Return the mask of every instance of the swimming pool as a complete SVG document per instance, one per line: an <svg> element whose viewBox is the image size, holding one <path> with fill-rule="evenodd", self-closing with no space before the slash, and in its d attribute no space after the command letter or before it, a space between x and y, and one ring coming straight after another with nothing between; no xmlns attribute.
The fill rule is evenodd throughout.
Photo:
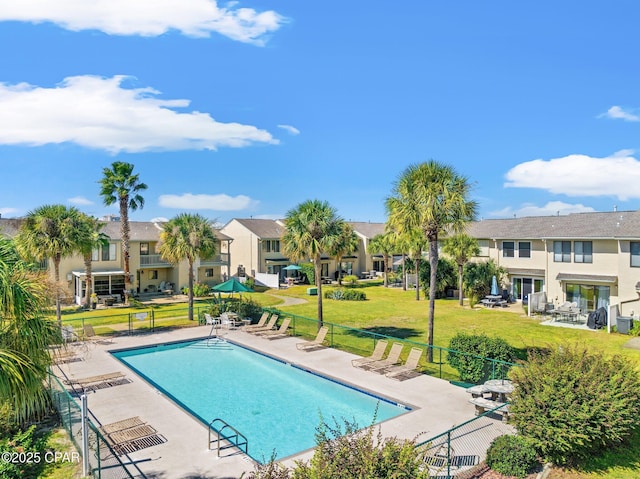
<svg viewBox="0 0 640 479"><path fill-rule="evenodd" d="M315 446L314 434L320 422L320 414L327 421L344 418L356 421L361 427L370 426L377 406L377 423L407 412L410 408L318 375L230 342L216 343L205 339L112 352L114 356L145 378L154 386L207 425L215 418L220 418L248 437L248 453L254 459L260 461L268 460L274 452L278 459L298 453Z"/></svg>

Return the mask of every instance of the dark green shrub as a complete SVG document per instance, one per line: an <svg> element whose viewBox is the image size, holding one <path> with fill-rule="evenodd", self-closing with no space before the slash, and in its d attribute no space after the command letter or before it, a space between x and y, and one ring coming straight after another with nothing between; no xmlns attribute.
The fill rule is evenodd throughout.
<svg viewBox="0 0 640 479"><path fill-rule="evenodd" d="M531 442L521 436L505 435L496 438L492 443L487 451L487 456L486 461L488 466L495 471L508 476L515 476L519 478L524 478L535 469L539 465L535 449Z"/></svg>
<svg viewBox="0 0 640 479"><path fill-rule="evenodd" d="M629 438L640 425L640 374L628 361L620 356L606 357L600 352L590 350L583 346L565 346L546 354L532 355L525 366L511 370L511 377L517 385L512 395L510 408L515 426L521 435L530 438L543 459L559 465L574 464L587 457L594 456Z"/></svg>
<svg viewBox="0 0 640 479"><path fill-rule="evenodd" d="M324 292L324 298L329 299L337 300L354 301L366 301L366 294L362 291L351 289L343 289L340 288L328 290Z"/></svg>
<svg viewBox="0 0 640 479"><path fill-rule="evenodd" d="M4 460L0 461L0 477L4 479L34 479L41 476L40 474L45 464L45 453L46 437L37 438L35 432L37 426L34 425L23 431L19 430L12 435L0 437L0 455L8 454L9 459L15 456L16 460ZM19 458L25 457L24 462Z"/></svg>
<svg viewBox="0 0 640 479"><path fill-rule="evenodd" d="M244 285L249 288L252 289L256 288L255 287L255 279L252 277L247 277L245 282Z"/></svg>
<svg viewBox="0 0 640 479"><path fill-rule="evenodd" d="M505 377L511 365L503 363L512 363L516 358L516 352L514 348L501 338L491 338L485 335L474 335L460 332L456 334L449 343L449 352L447 356L448 363L459 372L461 381L480 383L492 377ZM498 360L498 362L488 361L484 358Z"/></svg>
<svg viewBox="0 0 640 479"><path fill-rule="evenodd" d="M243 298L232 304L234 305L229 304L229 308L227 310L233 311L243 318L247 318L258 319L262 313L263 310L261 306L251 298Z"/></svg>

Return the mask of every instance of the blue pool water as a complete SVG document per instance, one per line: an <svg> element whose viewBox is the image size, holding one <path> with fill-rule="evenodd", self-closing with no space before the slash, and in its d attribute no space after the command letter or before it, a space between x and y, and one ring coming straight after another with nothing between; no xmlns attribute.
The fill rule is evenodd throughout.
<svg viewBox="0 0 640 479"><path fill-rule="evenodd" d="M363 392L228 342L222 345L200 340L115 352L114 355L206 424L219 417L248 437L248 452L251 457L261 462L270 458L274 451L278 459L315 447L314 435L320 422L320 414L328 422L334 417L342 424L342 418L354 420L362 427L370 425L377 407L377 423L407 412L408 408Z"/></svg>

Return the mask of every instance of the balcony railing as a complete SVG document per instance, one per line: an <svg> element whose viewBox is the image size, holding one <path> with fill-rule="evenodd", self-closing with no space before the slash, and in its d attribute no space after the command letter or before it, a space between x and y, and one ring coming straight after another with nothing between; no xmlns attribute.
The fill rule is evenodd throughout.
<svg viewBox="0 0 640 479"><path fill-rule="evenodd" d="M163 259L162 259L160 255L140 255L140 266L172 266L169 262Z"/></svg>
<svg viewBox="0 0 640 479"><path fill-rule="evenodd" d="M228 265L229 261L229 253L222 253L212 256L214 257L204 259L203 257L200 261L200 266L211 266L224 265Z"/></svg>

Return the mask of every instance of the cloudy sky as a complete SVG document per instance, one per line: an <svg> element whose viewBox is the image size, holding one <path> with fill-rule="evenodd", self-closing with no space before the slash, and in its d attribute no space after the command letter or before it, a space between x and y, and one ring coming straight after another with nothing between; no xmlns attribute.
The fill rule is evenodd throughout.
<svg viewBox="0 0 640 479"><path fill-rule="evenodd" d="M451 165L470 181L483 218L634 209L640 204L640 108L637 22L640 6L635 0L616 1L452 2L409 0L402 2L266 0L243 0L225 3L208 0L56 0L0 0L0 214L14 218L44 204L65 203L97 216L118 212L101 201L98 184L103 169L116 160L131 162L147 186L145 208L132 214L132 219L170 218L184 211L196 212L222 223L234 217L277 218L306 199L328 200L346 220L385 221L384 201L397 178L408 165L432 159Z"/></svg>

